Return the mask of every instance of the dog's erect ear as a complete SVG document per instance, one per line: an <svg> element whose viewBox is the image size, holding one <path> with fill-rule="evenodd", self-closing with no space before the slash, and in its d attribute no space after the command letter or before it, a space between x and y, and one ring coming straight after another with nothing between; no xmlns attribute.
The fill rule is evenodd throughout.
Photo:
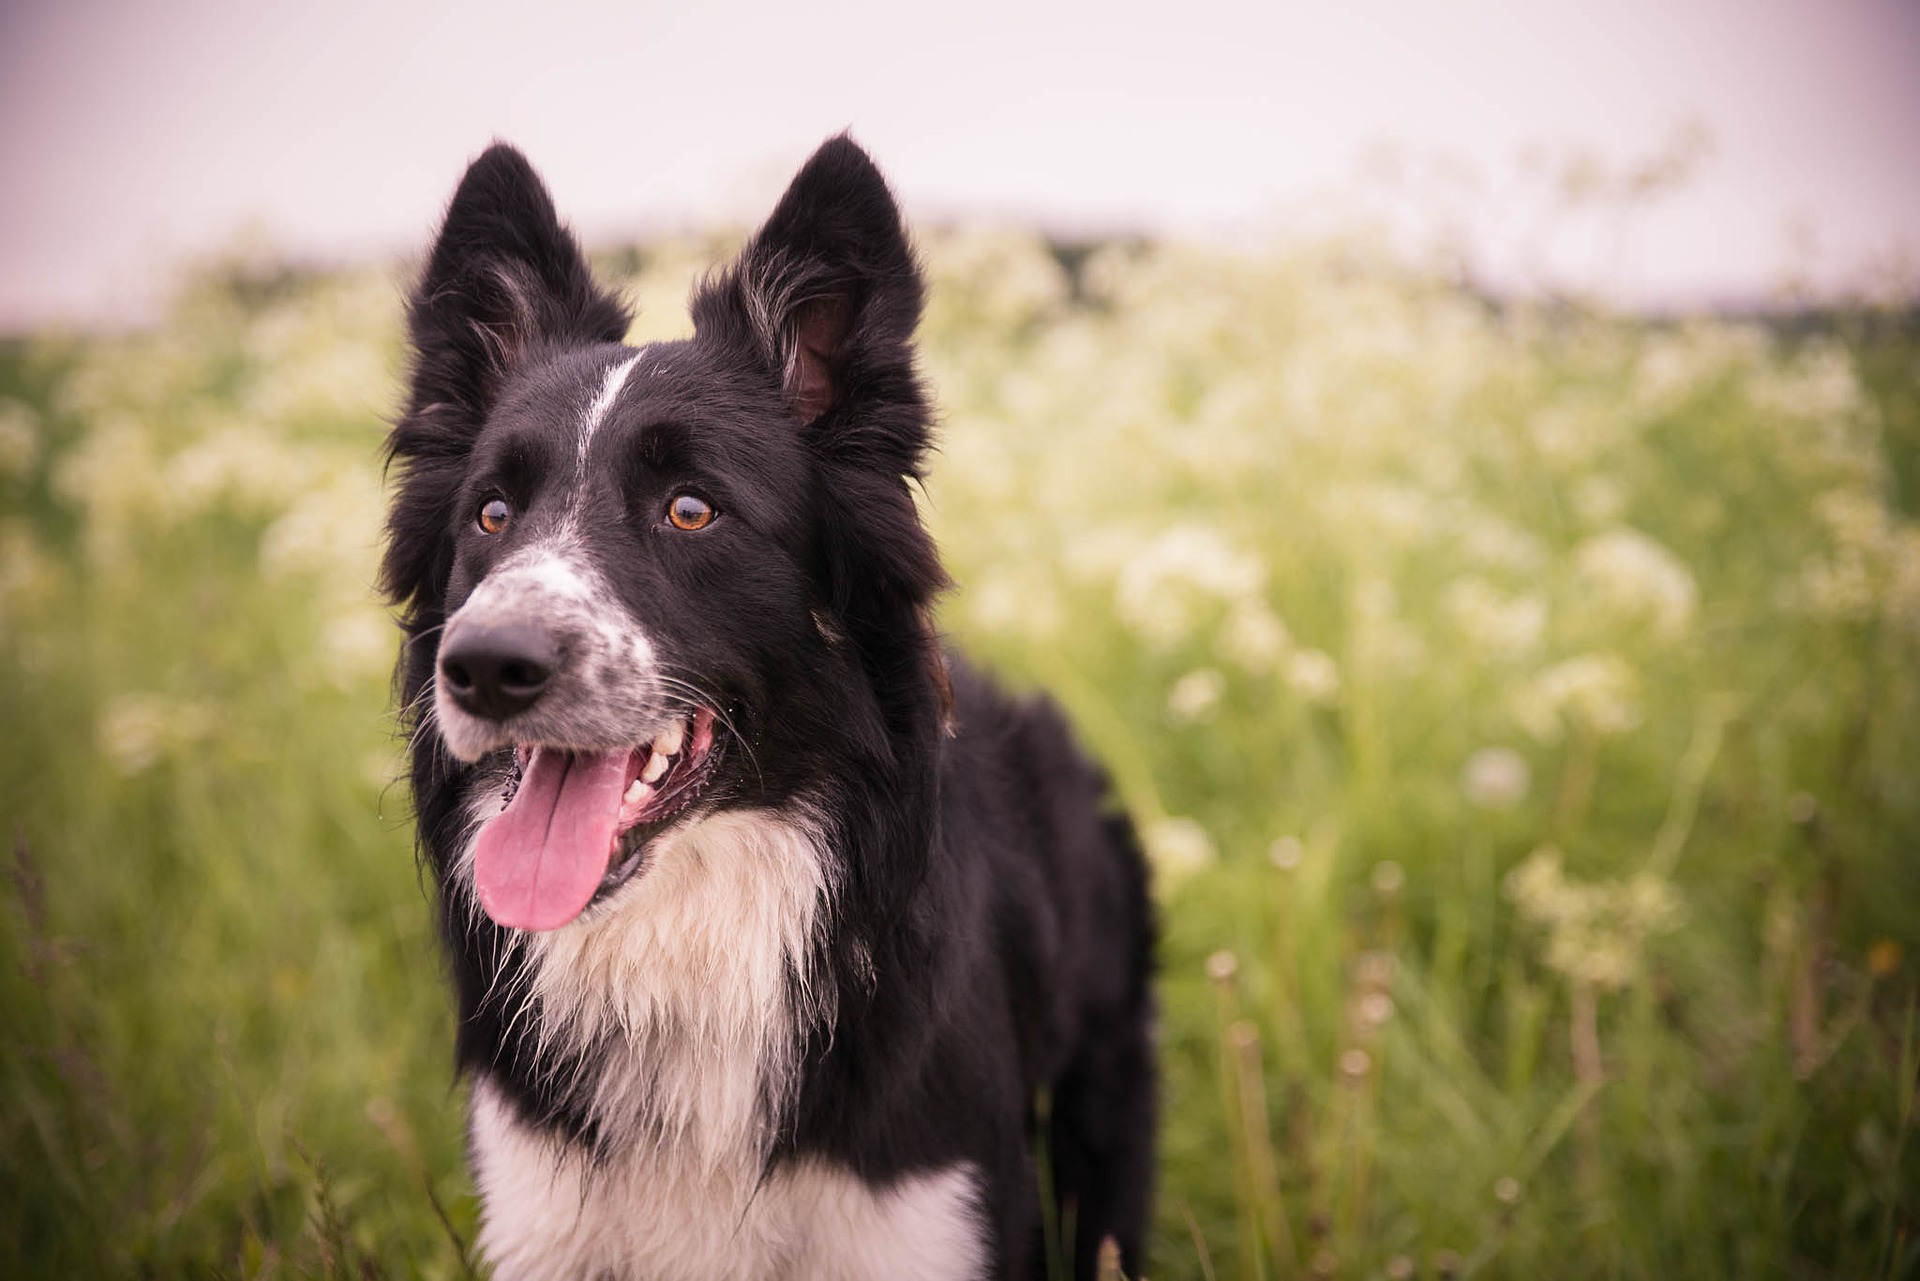
<svg viewBox="0 0 1920 1281"><path fill-rule="evenodd" d="M510 146L496 143L470 165L456 192L409 307L409 334L415 357L409 411L414 414L434 405L454 406L483 415L505 378L520 365L529 347L542 342L608 342L622 339L631 319L624 306L596 286L576 241L560 223L548 192L525 158Z"/></svg>
<svg viewBox="0 0 1920 1281"><path fill-rule="evenodd" d="M912 458L901 471L913 471L924 442L924 402L913 377L911 341L922 307L923 284L896 205L882 175L860 147L843 134L826 142L802 167L770 217L732 265L701 287L692 305L697 332L744 345L777 376L795 420L832 438L832 422L852 420L851 406L861 401L861 421L873 427L872 410L899 403L919 425L917 437L897 442L909 446Z"/></svg>
<svg viewBox="0 0 1920 1281"><path fill-rule="evenodd" d="M921 313L925 287L896 204L880 172L861 148L844 135L829 139L802 167L767 221L731 264L696 290L692 308L697 337L733 350L777 381L788 409L819 459L818 525L826 589L821 604L851 636L894 715L936 725L951 711L945 668L930 621L933 598L947 582L910 492L909 480L920 476L929 433L928 404L914 369L913 338Z"/></svg>
<svg viewBox="0 0 1920 1281"><path fill-rule="evenodd" d="M406 410L387 442L389 458L400 465L400 484L391 509L381 585L414 621L429 620L445 590L451 559L447 533L468 452L506 380L523 364L530 349L541 344L614 342L623 338L630 320L625 306L595 285L581 250L559 220L543 184L522 154L496 143L470 165L456 192L408 308L412 368Z"/></svg>

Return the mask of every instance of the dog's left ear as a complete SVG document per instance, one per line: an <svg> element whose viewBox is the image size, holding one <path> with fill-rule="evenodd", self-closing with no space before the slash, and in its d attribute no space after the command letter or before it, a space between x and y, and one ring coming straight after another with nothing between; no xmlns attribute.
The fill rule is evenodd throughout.
<svg viewBox="0 0 1920 1281"><path fill-rule="evenodd" d="M830 447L840 426L858 419L868 429L878 425L873 413L893 403L916 422L900 472L913 473L925 443L925 403L913 375L911 341L923 307L923 284L894 199L878 169L859 146L843 135L830 139L803 165L769 219L732 264L699 290L692 307L697 331L748 348L777 378L794 419Z"/></svg>
<svg viewBox="0 0 1920 1281"><path fill-rule="evenodd" d="M412 358L406 408L388 440L388 457L399 467L400 489L391 507L381 578L385 593L413 619L431 622L447 583L453 556L449 532L468 453L505 385L542 344L617 342L629 326L627 307L596 284L576 241L561 223L544 185L525 158L510 146L495 144L473 161L460 182L408 306L408 337Z"/></svg>
<svg viewBox="0 0 1920 1281"><path fill-rule="evenodd" d="M733 263L701 286L691 304L697 336L735 350L776 380L791 416L821 461L823 539L830 588L824 603L864 650L883 655L902 636L912 636L919 663L880 662L886 684L920 685L938 722L951 725L952 695L932 616L933 599L947 583L910 493L908 480L920 477L929 436L929 408L915 371L912 341L922 310L925 286L893 197L878 169L859 146L843 135L830 139L803 165L768 220Z"/></svg>

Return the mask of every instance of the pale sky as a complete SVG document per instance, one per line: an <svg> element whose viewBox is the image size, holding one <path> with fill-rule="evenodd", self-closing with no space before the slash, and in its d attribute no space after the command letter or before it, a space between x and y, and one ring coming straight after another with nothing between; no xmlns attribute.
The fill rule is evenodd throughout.
<svg viewBox="0 0 1920 1281"><path fill-rule="evenodd" d="M538 7L369 0L293 5L250 0L0 0L0 330L48 319L139 319L183 256L216 250L246 228L301 256L335 259L419 252L466 160L497 136L521 145L548 180L565 215L593 241L757 217L815 143L846 127L872 151L919 223L1021 219L1064 234L1118 231L1218 236L1338 222L1369 155L1458 160L1484 177L1479 196L1423 181L1413 216L1462 215L1495 282L1525 286L1532 262L1552 279L1644 306L1764 299L1794 267L1829 291L1890 279L1887 263L1920 261L1920 0L1344 0L1340 3L970 3L614 4L559 0ZM1653 152L1691 123L1712 139L1688 186L1641 218L1625 246L1562 243L1525 262L1518 232L1535 224L1517 161L1530 145L1555 155L1586 147L1616 165Z"/></svg>

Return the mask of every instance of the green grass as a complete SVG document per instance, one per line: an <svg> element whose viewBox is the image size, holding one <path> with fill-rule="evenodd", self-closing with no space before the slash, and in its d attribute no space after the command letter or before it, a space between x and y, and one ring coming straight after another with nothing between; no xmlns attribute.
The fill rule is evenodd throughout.
<svg viewBox="0 0 1920 1281"><path fill-rule="evenodd" d="M1163 927L1164 1159L1152 1276L1886 1277L1920 1275L1920 1145L1912 1135L1920 1030L1920 338L1909 316L1858 313L1789 331L1711 318L1661 326L1578 309L1496 309L1348 243L1267 256L1148 246L1055 256L1036 240L1009 234L934 237L925 360L943 406L943 449L925 503L959 583L945 627L1016 685L1052 690L1111 769L1154 854ZM0 1271L7 1275L467 1275L476 1208L463 1170L449 1018L386 700L394 637L370 592L381 504L380 417L396 403L398 290L379 272L304 278L246 265L206 272L156 333L36 338L0 349L0 809L11 871L0 912ZM679 331L684 287L711 244L625 254L647 338Z"/></svg>

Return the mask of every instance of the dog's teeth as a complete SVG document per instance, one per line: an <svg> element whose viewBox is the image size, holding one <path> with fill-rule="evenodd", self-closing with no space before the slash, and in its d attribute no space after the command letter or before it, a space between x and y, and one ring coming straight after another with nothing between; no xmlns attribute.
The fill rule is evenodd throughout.
<svg viewBox="0 0 1920 1281"><path fill-rule="evenodd" d="M675 723L656 737L653 744L655 759L676 754L680 749L684 740L684 728L680 723Z"/></svg>
<svg viewBox="0 0 1920 1281"><path fill-rule="evenodd" d="M666 772L670 763L668 757L661 754L656 750L647 763L640 776L644 783L650 784L658 781Z"/></svg>
<svg viewBox="0 0 1920 1281"><path fill-rule="evenodd" d="M636 779L629 787L624 795L624 803L628 805L640 805L651 795L652 789L646 782Z"/></svg>

